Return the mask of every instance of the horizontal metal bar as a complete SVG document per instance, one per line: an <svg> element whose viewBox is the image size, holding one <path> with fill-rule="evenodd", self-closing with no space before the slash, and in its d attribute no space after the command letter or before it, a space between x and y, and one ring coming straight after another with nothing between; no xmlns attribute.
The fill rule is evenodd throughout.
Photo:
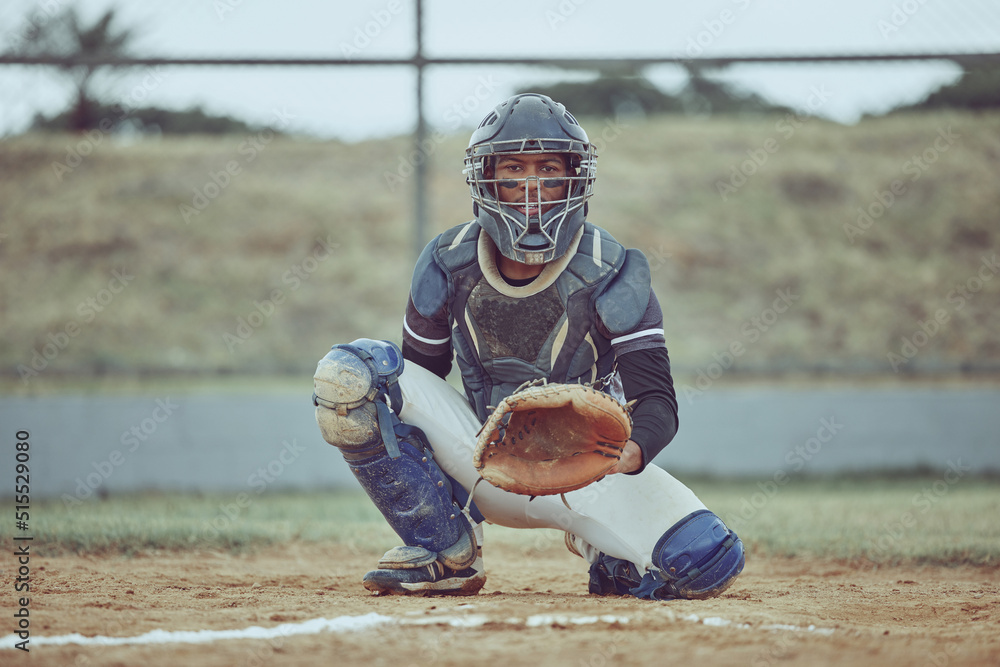
<svg viewBox="0 0 1000 667"><path fill-rule="evenodd" d="M745 63L834 63L947 60L968 64L1000 63L1000 52L963 53L959 52L921 53L884 53L817 55L756 55L685 58L671 56L635 58L512 58L490 57L375 58L357 59L331 58L275 58L241 57L185 58L177 57L85 57L0 54L0 65L95 66L140 67L145 66L430 66L457 65L503 65L546 66L571 69L591 69L596 70L637 68L662 64L675 64L694 67L720 67Z"/></svg>

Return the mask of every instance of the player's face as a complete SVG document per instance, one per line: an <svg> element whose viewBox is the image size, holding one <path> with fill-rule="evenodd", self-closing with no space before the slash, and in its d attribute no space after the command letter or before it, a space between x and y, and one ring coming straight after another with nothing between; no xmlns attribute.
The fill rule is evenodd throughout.
<svg viewBox="0 0 1000 667"><path fill-rule="evenodd" d="M545 204L545 202L556 202L565 199L568 189L568 172L564 156L560 154L517 154L498 158L494 177L497 181L497 196L500 201L508 204L521 205L524 209L527 217L537 217L553 207L555 203Z"/></svg>

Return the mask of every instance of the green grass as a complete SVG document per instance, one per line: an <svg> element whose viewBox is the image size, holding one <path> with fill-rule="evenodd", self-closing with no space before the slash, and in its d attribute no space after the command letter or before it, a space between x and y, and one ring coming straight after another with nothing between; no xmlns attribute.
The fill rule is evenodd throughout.
<svg viewBox="0 0 1000 667"><path fill-rule="evenodd" d="M816 557L873 565L914 564L997 566L1000 562L1000 481L990 478L966 478L949 485L939 477L903 477L796 479L770 488L749 480L683 479L740 535L752 557ZM377 556L398 541L373 505L361 493L267 494L241 506L237 494L204 496L161 494L115 497L68 506L57 499L32 505L31 522L35 550L40 553L108 553L131 554L159 550L217 550L238 552L294 541L340 544L359 554ZM526 531L488 525L487 541L519 547L528 556L534 551L562 547L562 534L556 531ZM0 529L0 539L7 540L12 527L6 522Z"/></svg>
<svg viewBox="0 0 1000 667"><path fill-rule="evenodd" d="M1000 513L1000 482L994 478L963 478L950 485L940 477L902 477L796 480L780 485L752 481L691 484L710 508L715 509L742 537L752 553L775 556L809 556L885 564L905 563L997 565L1000 561L1000 526L995 519Z"/></svg>
<svg viewBox="0 0 1000 667"><path fill-rule="evenodd" d="M179 209L231 160L246 160L238 151L242 137L192 137L126 145L105 141L71 172L57 178L52 166L78 138L56 135L10 138L0 155L0 367L10 380L0 390L10 393L44 393L74 375L227 374L309 374L330 344L363 336L398 340L413 262L412 179L391 190L385 179L411 150L406 137L350 144L282 138L267 145L202 212L185 222ZM989 280L959 306L947 298L956 285L967 285L998 246L1000 114L943 112L867 119L852 127L808 119L789 136L778 117L694 119L668 116L630 122L602 151L590 219L650 257L654 286L664 307L667 339L676 366L693 374L738 341L746 348L737 365L744 369L823 365L890 371L887 357L940 309L949 317L904 369L1000 363L1000 280ZM442 141L430 162L431 234L471 218L471 205L461 173L465 134ZM896 180L905 182L906 192L862 235L850 240L843 229ZM772 138L779 146L737 192L720 197L718 184ZM931 149L940 129L952 127L958 138L912 181L907 162ZM16 371L54 339L66 343L41 374L22 383ZM765 330L750 324L770 307L778 289L791 290L799 300ZM105 291L116 269L135 277L97 313L86 305ZM243 320L255 317L259 303L265 314L247 340L227 345ZM318 243L325 238L337 245L328 256ZM599 137L604 121L585 121ZM71 338L60 337L71 323L78 326Z"/></svg>
<svg viewBox="0 0 1000 667"><path fill-rule="evenodd" d="M51 553L135 553L152 550L194 549L240 551L295 540L344 544L361 549L372 549L377 542L393 540L393 535L378 511L362 494L332 493L272 494L258 498L234 493L205 495L151 493L69 503L55 499L35 503L31 510L31 527L37 549Z"/></svg>

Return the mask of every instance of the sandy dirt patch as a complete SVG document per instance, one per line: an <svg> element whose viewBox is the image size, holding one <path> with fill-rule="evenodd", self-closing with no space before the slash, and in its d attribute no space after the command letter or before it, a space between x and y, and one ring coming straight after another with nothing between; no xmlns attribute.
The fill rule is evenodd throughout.
<svg viewBox="0 0 1000 667"><path fill-rule="evenodd" d="M599 667L606 665L747 665L798 664L821 665L1000 665L1000 568L850 565L818 559L750 559L741 578L719 598L705 601L650 602L620 597L588 596L585 562L555 546L525 558L525 550L500 544L486 547L487 585L477 597L372 597L359 583L378 555L357 553L343 546L295 543L242 555L207 552L170 552L137 556L32 556L30 651L0 650L3 665L250 665L387 665L551 664ZM38 638L68 635L130 637L156 630L236 630L254 626L268 628L320 618L359 617L373 613L396 620L363 631L335 631L260 640L234 639L202 644L99 646L45 646ZM13 591L15 572L7 565L2 572L3 590ZM14 631L10 612L5 611L0 637Z"/></svg>

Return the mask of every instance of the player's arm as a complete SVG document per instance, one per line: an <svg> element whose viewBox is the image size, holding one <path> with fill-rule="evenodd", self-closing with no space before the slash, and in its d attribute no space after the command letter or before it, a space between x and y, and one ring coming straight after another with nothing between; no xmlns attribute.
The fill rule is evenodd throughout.
<svg viewBox="0 0 1000 667"><path fill-rule="evenodd" d="M632 412L633 426L631 439L637 444L642 456L639 467L631 472L638 473L672 441L678 429L677 402L670 369L670 364L667 348L663 346L626 353L618 357L618 368L622 378L623 389L628 400L637 400Z"/></svg>
<svg viewBox="0 0 1000 667"><path fill-rule="evenodd" d="M402 349L404 358L423 367L442 378L447 377L452 365L452 354L448 299L448 282L444 273L434 260L434 252L438 239L434 239L425 248L418 259L414 271L403 324Z"/></svg>
<svg viewBox="0 0 1000 667"><path fill-rule="evenodd" d="M637 446L642 459L638 461L622 460L621 472L639 473L669 444L676 434L678 426L678 407L670 367L670 361L664 338L661 309L655 294L650 292L646 309L640 321L628 332L609 335L626 398L635 401L632 412L633 426L631 439Z"/></svg>
<svg viewBox="0 0 1000 667"><path fill-rule="evenodd" d="M450 342L450 330L447 323L447 313L443 313L444 317L444 327L439 323L440 315L436 318L426 318L416 310L411 296L408 302L404 323L402 343L403 358L421 366L442 378L446 377L451 370L453 353Z"/></svg>

